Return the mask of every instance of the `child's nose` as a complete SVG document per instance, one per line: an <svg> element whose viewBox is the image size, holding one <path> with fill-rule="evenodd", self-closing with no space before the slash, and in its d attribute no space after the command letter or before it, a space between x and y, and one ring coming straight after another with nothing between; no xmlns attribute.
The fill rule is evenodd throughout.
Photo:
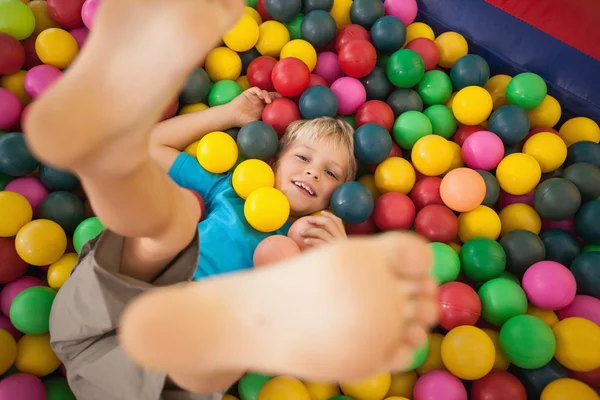
<svg viewBox="0 0 600 400"><path fill-rule="evenodd" d="M318 173L316 171L309 169L306 172L308 176L316 181L319 181L320 177Z"/></svg>

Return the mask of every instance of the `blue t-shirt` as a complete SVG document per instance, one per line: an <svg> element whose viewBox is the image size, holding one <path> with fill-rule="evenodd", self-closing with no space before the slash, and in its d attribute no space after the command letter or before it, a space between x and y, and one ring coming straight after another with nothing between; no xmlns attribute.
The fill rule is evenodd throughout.
<svg viewBox="0 0 600 400"><path fill-rule="evenodd" d="M253 267L253 255L256 248L261 241L267 237L275 234L286 235L291 225L288 221L280 230L270 233L263 233L256 230L249 225L244 215L244 200L237 195L232 186L232 173L222 174L213 174L205 170L195 158L184 152L177 157L168 174L179 186L193 190L203 197L206 207L206 214L204 218L198 225L200 236L200 257L198 267L194 276L195 281L209 276L237 271Z"/></svg>

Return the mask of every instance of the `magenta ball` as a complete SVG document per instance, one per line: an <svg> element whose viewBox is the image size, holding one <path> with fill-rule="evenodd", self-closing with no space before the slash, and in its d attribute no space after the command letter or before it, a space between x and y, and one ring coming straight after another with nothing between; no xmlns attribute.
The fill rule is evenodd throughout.
<svg viewBox="0 0 600 400"><path fill-rule="evenodd" d="M60 371L62 375L66 377L67 373L66 368L64 365L65 364L61 364L59 368L59 372Z"/></svg>
<svg viewBox="0 0 600 400"><path fill-rule="evenodd" d="M100 0L86 0L82 7L81 16L85 26L89 29L92 29L93 23L96 13L97 8L100 3Z"/></svg>
<svg viewBox="0 0 600 400"><path fill-rule="evenodd" d="M436 399L453 400L467 400L468 398L466 389L459 379L446 371L440 370L434 370L423 375L418 379L413 390L413 400L432 400Z"/></svg>
<svg viewBox="0 0 600 400"><path fill-rule="evenodd" d="M26 91L32 99L39 97L49 86L62 76L62 72L56 67L48 65L39 65L27 71L24 81L24 86Z"/></svg>
<svg viewBox="0 0 600 400"><path fill-rule="evenodd" d="M497 167L497 166L504 156L504 146L502 140L494 133L487 131L482 131L471 134L465 141L462 147L462 157L467 166L473 169L491 170Z"/></svg>
<svg viewBox="0 0 600 400"><path fill-rule="evenodd" d="M572 216L571 218L563 220L557 221L553 221L543 218L542 219L542 231L553 229L558 229L566 231L577 237L577 234L575 228L575 220Z"/></svg>
<svg viewBox="0 0 600 400"><path fill-rule="evenodd" d="M0 329L2 329L6 331L12 335L15 340L16 341L17 341L22 337L22 333L17 330L12 323L8 317L3 315L0 315Z"/></svg>
<svg viewBox="0 0 600 400"><path fill-rule="evenodd" d="M0 310L4 315L9 316L10 308L12 302L16 296L24 290L36 286L45 286L43 282L37 278L30 276L23 276L10 283L6 284L0 291Z"/></svg>
<svg viewBox="0 0 600 400"><path fill-rule="evenodd" d="M29 374L22 373L18 373L9 376L0 381L0 400L46 400L46 392L45 387L41 380L37 377Z"/></svg>
<svg viewBox="0 0 600 400"><path fill-rule="evenodd" d="M411 24L415 19L418 11L417 6L416 0L385 0L384 4L385 14L397 17L406 25Z"/></svg>
<svg viewBox="0 0 600 400"><path fill-rule="evenodd" d="M570 270L561 264L553 261L540 261L529 267L525 273L522 280L522 286L530 302L543 309L556 310L566 307L572 302L576 294L576 281Z"/></svg>
<svg viewBox="0 0 600 400"><path fill-rule="evenodd" d="M82 49L86 41L89 34L89 30L85 27L79 27L81 28L76 28L72 30L69 32L75 39L78 44L80 50Z"/></svg>
<svg viewBox="0 0 600 400"><path fill-rule="evenodd" d="M520 203L526 204L534 208L534 196L535 188L533 190L523 195L513 195L501 190L498 201L498 205L500 209L504 208L511 204Z"/></svg>
<svg viewBox="0 0 600 400"><path fill-rule="evenodd" d="M5 190L18 193L24 196L29 202L32 207L34 215L36 215L39 208L44 199L48 196L49 192L47 188L43 184L39 178L35 177L21 177L13 180L6 186Z"/></svg>
<svg viewBox="0 0 600 400"><path fill-rule="evenodd" d="M19 121L22 110L21 104L19 100L13 93L6 89L0 87L0 130L6 130L16 125Z"/></svg>
<svg viewBox="0 0 600 400"><path fill-rule="evenodd" d="M338 56L332 52L323 52L318 55L316 65L313 71L313 73L324 78L328 85L332 85L336 80L340 78L344 75L339 64Z"/></svg>
<svg viewBox="0 0 600 400"><path fill-rule="evenodd" d="M576 295L572 302L569 305L562 309L558 310L558 316L560 320L572 317L579 317L587 319L595 323L600 327L600 299L586 295Z"/></svg>
<svg viewBox="0 0 600 400"><path fill-rule="evenodd" d="M336 96L338 101L338 113L342 115L350 115L355 114L358 109L366 100L366 91L363 85L358 79L350 77L342 77L333 82L330 88Z"/></svg>

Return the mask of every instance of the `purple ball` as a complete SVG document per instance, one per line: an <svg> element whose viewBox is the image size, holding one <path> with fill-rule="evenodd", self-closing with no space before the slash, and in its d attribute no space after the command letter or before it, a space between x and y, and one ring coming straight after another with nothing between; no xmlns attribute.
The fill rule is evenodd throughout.
<svg viewBox="0 0 600 400"><path fill-rule="evenodd" d="M418 10L416 0L385 0L384 5L385 15L389 15L394 16L400 19L405 25L409 25L415 20Z"/></svg>
<svg viewBox="0 0 600 400"><path fill-rule="evenodd" d="M329 86L338 79L344 76L343 72L340 67L338 57L335 53L331 52L323 52L318 55L316 65L313 71L313 73L320 76L325 79Z"/></svg>
<svg viewBox="0 0 600 400"><path fill-rule="evenodd" d="M8 317L3 315L0 315L0 329L2 329L10 333L17 342L22 337L22 333L17 330L12 323Z"/></svg>
<svg viewBox="0 0 600 400"><path fill-rule="evenodd" d="M4 315L9 316L10 314L10 309L12 302L16 296L24 290L34 286L45 286L43 282L37 278L29 276L24 276L19 278L12 282L5 285L0 292L0 310Z"/></svg>
<svg viewBox="0 0 600 400"><path fill-rule="evenodd" d="M96 13L99 3L100 5L100 0L86 0L82 7L81 12L82 19L85 25L88 29L92 29L93 23Z"/></svg>
<svg viewBox="0 0 600 400"><path fill-rule="evenodd" d="M46 89L62 76L62 72L56 67L48 65L39 65L32 68L25 74L24 85L26 91L32 99L39 97Z"/></svg>
<svg viewBox="0 0 600 400"><path fill-rule="evenodd" d="M81 28L76 28L72 30L69 32L75 39L78 44L80 50L82 49L86 41L89 34L89 30L85 27L79 27Z"/></svg>
<svg viewBox="0 0 600 400"><path fill-rule="evenodd" d="M46 400L46 391L43 383L38 377L28 374L22 373L18 373L9 376L0 381L0 400Z"/></svg>
<svg viewBox="0 0 600 400"><path fill-rule="evenodd" d="M556 310L566 307L572 302L576 294L576 281L570 270L561 264L553 261L540 261L529 267L525 273L522 280L522 286L528 298L534 305L543 309Z"/></svg>
<svg viewBox="0 0 600 400"><path fill-rule="evenodd" d="M0 130L7 130L16 125L19 121L22 110L21 104L19 100L13 93L6 89L0 87Z"/></svg>
<svg viewBox="0 0 600 400"><path fill-rule="evenodd" d="M504 156L504 146L500 137L493 133L488 131L480 131L472 134L464 141L462 148L462 157L467 166L473 169L480 169L489 171L497 167Z"/></svg>
<svg viewBox="0 0 600 400"><path fill-rule="evenodd" d="M542 218L542 231L553 229L558 229L566 231L570 233L575 236L577 235L575 228L575 220L574 216L564 220L554 221Z"/></svg>
<svg viewBox="0 0 600 400"><path fill-rule="evenodd" d="M558 311L558 316L560 320L572 317L579 317L587 319L595 323L600 327L600 299L586 295L576 295L572 302L564 308Z"/></svg>
<svg viewBox="0 0 600 400"><path fill-rule="evenodd" d="M441 399L448 400L467 400L468 398L466 389L459 379L446 371L440 370L434 370L423 375L418 379L413 390L413 400L437 400Z"/></svg>
<svg viewBox="0 0 600 400"><path fill-rule="evenodd" d="M534 208L534 196L535 188L533 190L523 195L513 195L501 190L498 201L498 205L500 209L504 208L511 204L520 203L526 204Z"/></svg>
<svg viewBox="0 0 600 400"><path fill-rule="evenodd" d="M9 191L18 193L24 196L29 202L32 207L34 216L37 215L38 210L44 199L48 196L49 192L47 188L43 184L39 178L35 177L21 177L13 180L6 186L5 191Z"/></svg>
<svg viewBox="0 0 600 400"><path fill-rule="evenodd" d="M336 96L338 101L338 113L342 115L350 115L355 114L358 109L366 100L366 90L360 81L351 77L342 77L333 82L330 88Z"/></svg>

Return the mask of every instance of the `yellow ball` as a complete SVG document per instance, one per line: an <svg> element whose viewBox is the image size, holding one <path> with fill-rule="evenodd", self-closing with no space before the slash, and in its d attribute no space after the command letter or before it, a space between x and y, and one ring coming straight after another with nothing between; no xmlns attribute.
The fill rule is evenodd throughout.
<svg viewBox="0 0 600 400"><path fill-rule="evenodd" d="M227 47L236 52L243 52L252 49L258 41L259 35L259 24L251 15L244 14L232 29L229 30L223 37L223 41Z"/></svg>
<svg viewBox="0 0 600 400"><path fill-rule="evenodd" d="M457 96L455 95L459 92L453 92L448 100L445 105L452 110L454 98Z"/></svg>
<svg viewBox="0 0 600 400"><path fill-rule="evenodd" d="M13 336L4 329L0 329L0 374L2 374L8 370L11 367L15 360L17 355L17 345Z"/></svg>
<svg viewBox="0 0 600 400"><path fill-rule="evenodd" d="M253 18L257 23L257 25L259 25L263 22L259 12L255 9L249 6L245 6L245 14Z"/></svg>
<svg viewBox="0 0 600 400"><path fill-rule="evenodd" d="M49 14L47 2L42 0L34 0L30 2L29 1L28 6L31 10L34 16L35 20L35 27L34 31L32 35L36 35L47 29L52 28L60 28L60 25L51 18Z"/></svg>
<svg viewBox="0 0 600 400"><path fill-rule="evenodd" d="M600 326L589 320L578 317L571 317L563 320L554 325L552 329L556 339L556 348L555 357L557 361L567 368L574 371L587 372L600 368Z"/></svg>
<svg viewBox="0 0 600 400"><path fill-rule="evenodd" d="M197 148L196 156L201 166L209 172L217 174L229 171L236 163L238 156L238 148L236 142L231 136L224 132L216 131L208 134L199 141Z"/></svg>
<svg viewBox="0 0 600 400"><path fill-rule="evenodd" d="M529 303L526 314L536 317L540 319L552 328L559 322L559 320L555 312L551 310L547 310L539 308Z"/></svg>
<svg viewBox="0 0 600 400"><path fill-rule="evenodd" d="M240 56L234 51L226 47L218 47L209 52L206 58L204 67L211 81L215 82L223 80L231 80L235 81L240 75L242 70L242 62Z"/></svg>
<svg viewBox="0 0 600 400"><path fill-rule="evenodd" d="M18 98L20 102L23 107L30 103L31 99L24 87L24 79L27 72L28 71L20 70L10 75L5 75L0 78L0 87L8 90L14 94Z"/></svg>
<svg viewBox="0 0 600 400"><path fill-rule="evenodd" d="M352 382L340 383L341 389L344 395L351 397L356 400L382 400L386 397L391 385L391 375L388 373L383 373L360 381Z"/></svg>
<svg viewBox="0 0 600 400"><path fill-rule="evenodd" d="M206 104L202 103L198 103L194 104L190 104L183 107L181 109L179 112L180 115L188 114L196 112L205 110L209 108Z"/></svg>
<svg viewBox="0 0 600 400"><path fill-rule="evenodd" d="M465 242L475 237L483 236L495 240L498 238L501 232L501 220L494 210L486 206L481 205L471 211L460 214L458 218L458 235L461 241Z"/></svg>
<svg viewBox="0 0 600 400"><path fill-rule="evenodd" d="M270 56L278 59L281 51L285 44L290 41L290 35L285 25L277 21L271 20L262 23L259 27L259 36L258 41L255 46L259 53L265 56Z"/></svg>
<svg viewBox="0 0 600 400"><path fill-rule="evenodd" d="M444 32L435 39L435 43L439 51L439 58L438 65L444 68L451 68L458 59L468 54L468 44L465 38L460 34L456 32Z"/></svg>
<svg viewBox="0 0 600 400"><path fill-rule="evenodd" d="M463 167L465 166L464 161L462 157L462 147L453 141L448 140L447 142L450 147L452 151L452 160L450 164L450 166L446 172L446 173L454 169Z"/></svg>
<svg viewBox="0 0 600 400"><path fill-rule="evenodd" d="M79 50L78 44L74 37L68 32L62 29L56 28L49 28L39 34L35 42L35 49L39 58L44 64L51 65L59 69L63 69L69 66L78 54Z"/></svg>
<svg viewBox="0 0 600 400"><path fill-rule="evenodd" d="M405 372L392 373L391 377L391 381L390 388L386 396L405 397L412 398L412 393L418 377L416 371L409 371Z"/></svg>
<svg viewBox="0 0 600 400"><path fill-rule="evenodd" d="M244 91L250 88L251 88L251 86L246 75L241 75L236 81Z"/></svg>
<svg viewBox="0 0 600 400"><path fill-rule="evenodd" d="M375 183L375 179L374 175L370 174L365 174L358 179L358 181L367 187L371 193L375 201L376 200L381 196L381 194L377 188Z"/></svg>
<svg viewBox="0 0 600 400"><path fill-rule="evenodd" d="M275 231L279 229L285 224L289 217L290 211L290 205L288 200L284 194L277 189L270 187L264 187L256 190L251 193L246 200L244 207L244 214L249 224L258 231L267 233Z"/></svg>
<svg viewBox="0 0 600 400"><path fill-rule="evenodd" d="M449 169L453 159L453 150L447 139L437 135L427 135L418 140L413 147L411 154L411 159L415 169L424 175L429 176L437 176L443 174Z"/></svg>
<svg viewBox="0 0 600 400"><path fill-rule="evenodd" d="M66 250L67 242L66 234L60 225L53 221L45 219L38 219L28 223L19 230L15 239L15 245L17 252L22 259L29 264L37 266L47 266L59 260Z"/></svg>
<svg viewBox="0 0 600 400"><path fill-rule="evenodd" d="M415 39L420 37L427 38L431 40L435 40L435 35L433 29L428 25L424 23L420 22L413 22L406 27L406 39L404 45L408 44L411 41Z"/></svg>
<svg viewBox="0 0 600 400"><path fill-rule="evenodd" d="M200 140L196 141L187 146L184 150L184 152L194 157L198 156L197 155L197 151L198 145L200 141L198 141Z"/></svg>
<svg viewBox="0 0 600 400"><path fill-rule="evenodd" d="M447 244L458 254L460 254L460 250L462 246L460 244L453 242L451 242Z"/></svg>
<svg viewBox="0 0 600 400"><path fill-rule="evenodd" d="M416 372L421 376L431 371L436 370L447 370L442 360L441 355L441 347L444 335L437 333L429 333L429 351L427 356L425 360L421 366L416 369Z"/></svg>
<svg viewBox="0 0 600 400"><path fill-rule="evenodd" d="M493 104L493 111L507 104L506 97L506 89L508 85L512 78L511 76L503 74L499 74L491 77L486 83L484 87L490 94L492 98Z"/></svg>
<svg viewBox="0 0 600 400"><path fill-rule="evenodd" d="M441 356L443 361L449 372L461 379L470 380L480 379L489 373L493 369L495 358L495 348L493 343L489 336L479 328L472 326L464 325L452 329L444 338L441 345Z"/></svg>
<svg viewBox="0 0 600 400"><path fill-rule="evenodd" d="M535 188L541 179L541 169L539 163L530 155L522 153L513 153L501 160L496 170L496 177L501 188L507 193L515 195L522 195L526 194Z"/></svg>
<svg viewBox="0 0 600 400"><path fill-rule="evenodd" d="M283 376L281 377L276 377L268 381L261 389L256 400L312 400L306 386L296 378Z"/></svg>
<svg viewBox="0 0 600 400"><path fill-rule="evenodd" d="M597 123L590 119L585 117L577 117L567 120L562 126L559 131L560 136L568 146L580 141L591 141L596 143L600 143L600 128Z"/></svg>
<svg viewBox="0 0 600 400"><path fill-rule="evenodd" d="M223 396L222 400L239 400L238 398L231 395L226 394L224 395Z"/></svg>
<svg viewBox="0 0 600 400"><path fill-rule="evenodd" d="M75 253L67 253L62 256L59 260L50 265L47 274L48 285L52 288L56 290L60 289L66 281L70 275L78 260L78 255Z"/></svg>
<svg viewBox="0 0 600 400"><path fill-rule="evenodd" d="M416 180L415 171L411 163L401 157L390 157L378 165L374 174L375 180L375 184L380 193L397 192L408 194L412 189Z"/></svg>
<svg viewBox="0 0 600 400"><path fill-rule="evenodd" d="M547 94L542 103L537 108L527 111L530 121L531 128L553 128L559 121L562 113L560 104L555 98Z"/></svg>
<svg viewBox="0 0 600 400"><path fill-rule="evenodd" d="M43 334L41 335L24 335L19 341L17 345L17 355L15 365L20 372L27 373L40 377L48 375L54 371L60 366L61 362L52 349L50 345L50 334Z"/></svg>
<svg viewBox="0 0 600 400"><path fill-rule="evenodd" d="M457 120L464 125L478 125L485 121L491 114L493 107L493 102L492 97L488 91L478 86L471 86L461 89L456 95L452 103L452 110Z"/></svg>
<svg viewBox="0 0 600 400"><path fill-rule="evenodd" d="M405 397L402 397L395 396L391 397L388 397L384 400L411 400Z"/></svg>
<svg viewBox="0 0 600 400"><path fill-rule="evenodd" d="M305 382L305 385L309 393L311 400L328 400L331 398L340 394L339 388L333 384L327 383Z"/></svg>
<svg viewBox="0 0 600 400"><path fill-rule="evenodd" d="M507 370L510 364L506 356L501 348L499 341L499 333L491 329L482 329L490 338L494 344L495 352L494 369Z"/></svg>
<svg viewBox="0 0 600 400"><path fill-rule="evenodd" d="M275 176L271 167L264 161L256 159L250 159L240 163L235 169L232 176L232 185L235 191L242 199L246 199L254 190L264 187L274 187L275 181Z"/></svg>
<svg viewBox="0 0 600 400"><path fill-rule="evenodd" d="M289 42L282 48L281 53L281 59L290 57L294 57L299 59L303 61L308 67L311 72L312 72L316 65L317 61L317 53L314 47L308 42L302 39L296 39Z"/></svg>
<svg viewBox="0 0 600 400"><path fill-rule="evenodd" d="M527 230L536 234L536 235L540 233L542 224L541 219L534 208L526 204L520 203L514 203L503 208L499 213L502 228L501 231L501 237L515 230Z"/></svg>
<svg viewBox="0 0 600 400"><path fill-rule="evenodd" d="M31 205L25 197L19 193L6 191L0 191L0 237L12 237L26 224L32 220L33 213Z"/></svg>
<svg viewBox="0 0 600 400"><path fill-rule="evenodd" d="M567 378L560 378L549 383L543 390L541 394L540 400L600 400L599 394L589 386L582 382L575 379Z"/></svg>
<svg viewBox="0 0 600 400"><path fill-rule="evenodd" d="M330 15L334 18L338 30L352 23L350 17L350 9L352 5L352 0L334 0L333 5L330 11Z"/></svg>
<svg viewBox="0 0 600 400"><path fill-rule="evenodd" d="M556 134L549 132L540 132L530 137L525 143L523 147L522 152L531 156L537 161L540 166L542 173L552 172L562 166L567 156L567 147L564 141Z"/></svg>

